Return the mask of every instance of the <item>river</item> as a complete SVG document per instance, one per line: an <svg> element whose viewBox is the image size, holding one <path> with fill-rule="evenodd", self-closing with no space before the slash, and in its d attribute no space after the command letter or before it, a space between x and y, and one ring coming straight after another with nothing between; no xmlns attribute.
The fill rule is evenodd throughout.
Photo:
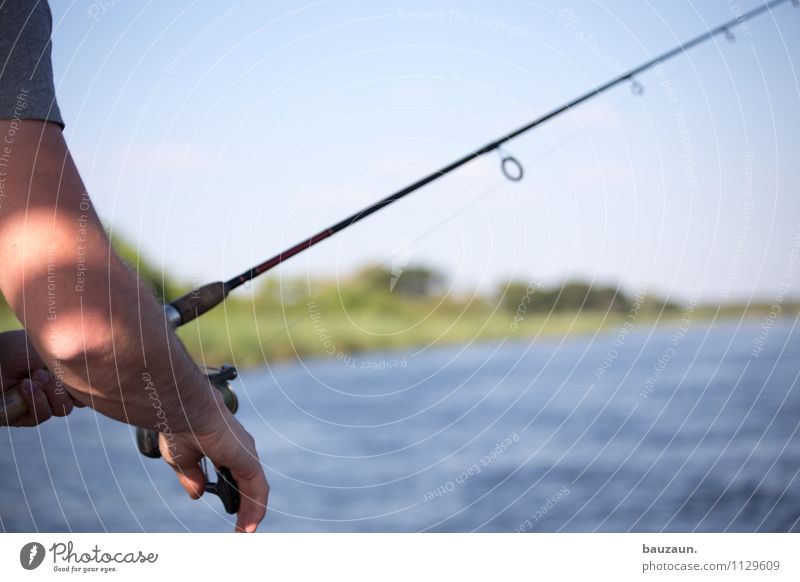
<svg viewBox="0 0 800 582"><path fill-rule="evenodd" d="M695 323L684 331L677 322L563 339L513 340L387 353L360 354L347 360L315 359L246 370L235 383L241 402L240 418L255 437L272 486L270 509L262 531L681 531L800 531L800 386L800 335L794 318L782 318L765 330L760 320ZM5 531L227 531L233 523L213 496L190 501L164 463L139 456L134 447L131 428L82 408L66 419L53 419L37 429L0 429L0 527Z"/></svg>

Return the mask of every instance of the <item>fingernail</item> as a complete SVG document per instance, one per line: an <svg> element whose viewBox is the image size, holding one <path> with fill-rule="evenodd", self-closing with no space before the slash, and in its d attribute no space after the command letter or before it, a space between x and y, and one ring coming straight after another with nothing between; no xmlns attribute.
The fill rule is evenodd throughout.
<svg viewBox="0 0 800 582"><path fill-rule="evenodd" d="M38 369L33 372L32 379L41 389L47 384L50 379L50 375L42 369Z"/></svg>
<svg viewBox="0 0 800 582"><path fill-rule="evenodd" d="M21 385L23 390L24 390L30 394L34 393L33 392L34 386L31 380L27 379L22 381Z"/></svg>

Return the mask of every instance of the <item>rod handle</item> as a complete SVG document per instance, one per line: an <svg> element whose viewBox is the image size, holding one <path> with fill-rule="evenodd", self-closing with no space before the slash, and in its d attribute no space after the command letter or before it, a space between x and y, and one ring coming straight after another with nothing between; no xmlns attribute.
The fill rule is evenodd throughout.
<svg viewBox="0 0 800 582"><path fill-rule="evenodd" d="M27 412L29 409L27 402L23 399L17 388L13 388L3 392L0 396L0 426L6 426L13 422Z"/></svg>
<svg viewBox="0 0 800 582"><path fill-rule="evenodd" d="M229 292L229 288L226 283L219 281L204 285L171 302L170 305L177 311L180 316L180 321L177 325L183 325L203 314L222 302L227 296Z"/></svg>

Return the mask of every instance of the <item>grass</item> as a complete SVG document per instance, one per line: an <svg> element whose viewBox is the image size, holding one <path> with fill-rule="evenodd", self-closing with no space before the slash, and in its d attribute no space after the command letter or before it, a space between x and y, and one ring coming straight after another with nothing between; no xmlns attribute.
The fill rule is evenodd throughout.
<svg viewBox="0 0 800 582"><path fill-rule="evenodd" d="M365 312L324 311L304 313L292 310L254 315L252 308L236 305L210 313L180 330L180 335L190 352L201 361L211 364L230 362L240 366L258 365L270 361L311 356L339 357L370 350L388 350L437 345L463 344L477 340L493 340L511 337L562 337L573 334L590 333L607 328L619 327L625 319L622 315L591 311L528 315L512 330L513 315L503 312L472 310L458 316L435 313L424 318L394 314L384 315L375 311Z"/></svg>

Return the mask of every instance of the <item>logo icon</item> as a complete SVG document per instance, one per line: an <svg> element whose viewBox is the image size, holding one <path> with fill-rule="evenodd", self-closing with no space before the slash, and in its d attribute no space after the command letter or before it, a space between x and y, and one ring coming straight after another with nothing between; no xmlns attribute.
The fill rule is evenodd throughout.
<svg viewBox="0 0 800 582"><path fill-rule="evenodd" d="M43 545L37 542L30 542L23 546L20 552L20 562L23 568L27 570L33 570L40 566L45 557L45 549Z"/></svg>

